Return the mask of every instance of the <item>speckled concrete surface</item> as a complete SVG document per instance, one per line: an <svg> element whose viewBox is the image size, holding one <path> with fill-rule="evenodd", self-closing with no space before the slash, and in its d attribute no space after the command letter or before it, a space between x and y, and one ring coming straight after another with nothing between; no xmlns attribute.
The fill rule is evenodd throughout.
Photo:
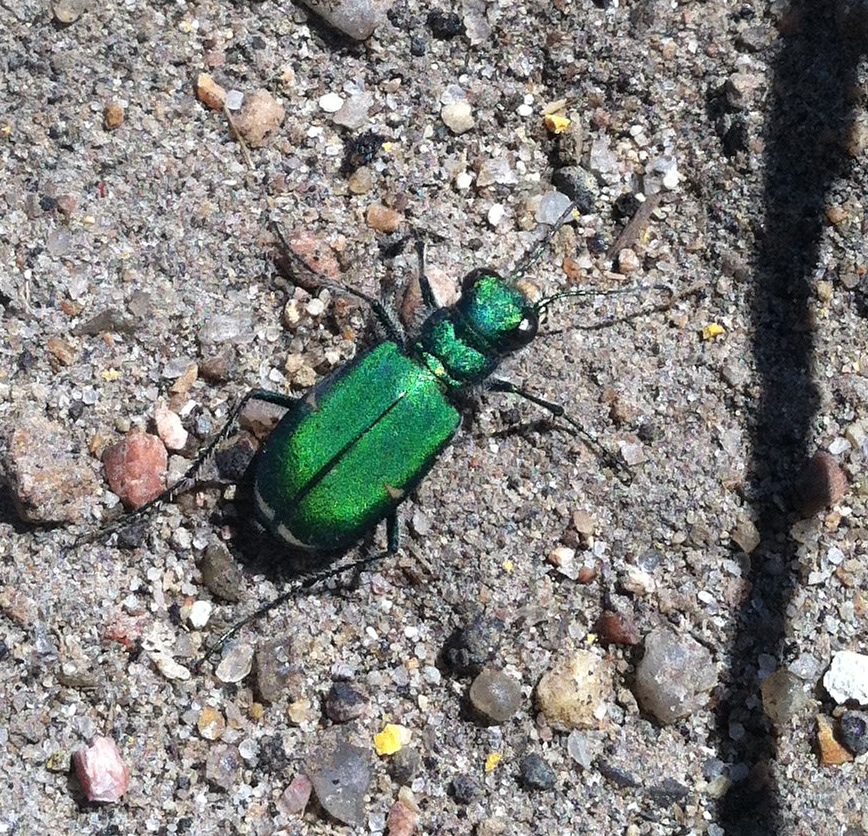
<svg viewBox="0 0 868 836"><path fill-rule="evenodd" d="M53 13L46 3L0 1L0 152L3 182L0 221L0 419L5 434L41 416L55 429L48 456L67 454L96 478L62 489L80 498L84 520L52 527L21 523L6 491L0 523L1 833L333 833L381 831L401 785L379 758L358 827L338 825L314 809L291 817L277 801L292 779L342 736L367 749L386 721L409 727L423 764L409 782L423 834L862 834L868 831L864 763L821 768L814 750L815 717L834 708L819 682L835 649L866 650L864 450L841 443L865 417L865 137L864 12L855 0L827 4L504 2L455 6L470 34L435 38L425 10L398 1L365 44L350 42L288 2L60 4ZM564 163L595 170L593 206L577 225L563 231L528 276L550 293L572 280L588 286L664 285L683 295L662 311L659 291L557 305L540 338L503 368L504 375L563 405L607 446L635 456L632 483L622 484L585 447L530 404L483 392L472 419L402 514L407 525L400 554L363 574L357 589L314 591L244 630L241 642L291 635L302 655L294 693L259 708L253 683L223 684L208 665L185 681L166 679L150 651L118 641L139 634L189 665L220 629L280 589L262 574L246 574L240 604L220 603L205 629L192 629L177 613L193 599L211 600L196 563L227 532L223 491L197 491L153 516L140 547L126 551L99 540L72 548L76 533L94 526L111 504L94 452L150 421L179 375L230 346L236 352L222 383L199 379L174 403L201 436L218 429L232 403L252 386L295 392L352 354L364 331L362 310L330 297L322 315L299 295L299 320L286 325L287 285L274 268L271 223L311 233L334 252L342 280L373 294L413 274L413 253L382 259L383 234L365 223L369 204L387 204L427 239L430 272L454 280L481 263L509 269L537 238L536 205ZM588 639L605 603L629 613L642 636L667 623L711 650L718 682L705 707L665 728L640 713L629 688L641 648L600 647ZM523 706L506 725L483 728L466 715L466 681L433 670L448 635L479 611L506 623L495 662L522 683ZM533 708L532 688L566 649L590 647L608 664L607 715L584 736L595 757L586 769ZM198 103L193 85L201 71L243 94L267 88L287 111L273 142L244 155L222 116ZM132 769L131 789L120 804L89 806L68 767L68 755L97 732L114 737ZM807 456L830 445L851 483L842 502L805 521L792 511L790 492ZM808 700L777 730L763 714L758 681L782 666L799 672ZM347 674L370 701L363 717L333 729L320 705L333 680ZM346 142L368 128L387 137L357 195L341 169ZM659 203L620 260L605 256L637 205L622 196L659 189ZM603 570L584 586L559 573L546 557L563 543ZM527 790L516 779L526 753L540 754L556 773L553 790ZM337 126L328 94L370 100L359 128ZM238 766L223 789L207 777L209 757L222 744L237 748ZM443 123L443 105L467 99L474 125L458 136ZM544 109L561 98L574 131L557 138L543 124ZM204 738L197 724L205 705L217 709L228 725L219 742ZM449 794L455 776L473 775L481 791L467 804ZM575 512L593 520L592 537L576 536ZM110 104L123 110L119 127L104 124Z"/></svg>

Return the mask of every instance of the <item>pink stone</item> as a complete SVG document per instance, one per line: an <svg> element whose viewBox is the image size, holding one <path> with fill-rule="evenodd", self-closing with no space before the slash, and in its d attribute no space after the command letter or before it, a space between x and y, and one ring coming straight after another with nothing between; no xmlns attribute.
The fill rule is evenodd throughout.
<svg viewBox="0 0 868 836"><path fill-rule="evenodd" d="M77 750L72 756L77 776L88 800L99 802L116 802L127 792L130 782L130 771L122 759L116 743L110 738L99 736L93 738L90 744Z"/></svg>
<svg viewBox="0 0 868 836"><path fill-rule="evenodd" d="M164 476L167 466L167 452L162 442L155 436L137 431L132 431L121 441L107 448L102 456L107 480L113 492L117 494L128 509L136 509L158 496L164 489Z"/></svg>

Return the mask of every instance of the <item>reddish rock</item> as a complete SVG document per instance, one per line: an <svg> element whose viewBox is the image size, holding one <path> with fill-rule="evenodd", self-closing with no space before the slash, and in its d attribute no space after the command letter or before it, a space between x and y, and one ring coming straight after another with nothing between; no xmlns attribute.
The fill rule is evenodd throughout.
<svg viewBox="0 0 868 836"><path fill-rule="evenodd" d="M597 621L596 630L602 642L606 644L637 645L640 640L639 631L632 617L624 613L613 611L604 611Z"/></svg>
<svg viewBox="0 0 868 836"><path fill-rule="evenodd" d="M113 492L117 494L127 508L133 510L140 507L158 496L164 489L164 479L167 466L167 452L162 442L155 436L137 431L132 431L120 442L106 449L103 456L106 478Z"/></svg>
<svg viewBox="0 0 868 836"><path fill-rule="evenodd" d="M119 801L129 788L130 780L130 770L122 759L116 743L111 738L96 736L90 744L77 750L73 755L73 761L77 777L89 801L104 802L110 803Z"/></svg>

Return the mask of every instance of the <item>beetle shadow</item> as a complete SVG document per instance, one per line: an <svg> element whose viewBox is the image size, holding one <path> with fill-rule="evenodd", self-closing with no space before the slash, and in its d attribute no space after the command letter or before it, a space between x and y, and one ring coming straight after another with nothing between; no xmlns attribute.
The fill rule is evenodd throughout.
<svg viewBox="0 0 868 836"><path fill-rule="evenodd" d="M812 284L819 260L825 201L834 179L848 172L842 141L852 118L846 95L855 84L859 49L845 43L834 18L834 5L795 0L783 15L802 16L796 32L781 35L780 51L773 64L770 104L765 130L766 170L764 189L765 229L758 235L752 315L753 351L761 392L751 427L752 452L746 493L762 541L753 552L745 584L749 592L739 612L736 629L729 650L727 681L717 711L718 758L732 769L733 786L718 805L719 822L727 836L774 836L783 832L784 824L772 766L777 754L773 729L765 716L760 691L761 659L771 657L782 665L786 651L784 629L798 575L797 546L790 529L797 516L778 504L808 460L812 424L819 408L819 393L811 374L814 357L814 341L810 325Z"/></svg>

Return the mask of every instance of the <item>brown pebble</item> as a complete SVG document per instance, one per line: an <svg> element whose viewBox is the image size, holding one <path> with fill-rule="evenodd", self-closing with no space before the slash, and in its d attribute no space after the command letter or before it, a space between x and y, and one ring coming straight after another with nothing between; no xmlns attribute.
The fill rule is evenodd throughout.
<svg viewBox="0 0 868 836"><path fill-rule="evenodd" d="M205 706L200 713L197 723L197 727L200 734L204 739L211 740L217 740L222 736L226 728L226 724L225 719L219 710L211 706Z"/></svg>
<svg viewBox="0 0 868 836"><path fill-rule="evenodd" d="M58 362L62 365L67 366L74 362L76 355L74 348L61 338L57 337L50 337L47 342L47 347L49 351Z"/></svg>
<svg viewBox="0 0 868 836"><path fill-rule="evenodd" d="M597 570L595 566L582 565L579 570L577 580L580 584L588 584L594 581L597 576Z"/></svg>
<svg viewBox="0 0 868 836"><path fill-rule="evenodd" d="M832 455L824 451L819 451L812 456L803 469L796 482L793 493L795 509L804 517L810 517L839 502L846 494L848 486L847 477Z"/></svg>
<svg viewBox="0 0 868 836"><path fill-rule="evenodd" d="M130 780L130 769L123 761L115 741L108 737L96 736L89 745L77 750L73 755L73 761L77 777L89 801L104 802L110 803L119 801L129 788Z"/></svg>
<svg viewBox="0 0 868 836"><path fill-rule="evenodd" d="M269 143L280 127L284 120L286 114L285 110L267 90L257 90L245 97L243 104L233 123L237 132L250 147L255 148L262 147Z"/></svg>
<svg viewBox="0 0 868 836"><path fill-rule="evenodd" d="M142 506L159 495L164 490L164 478L167 467L167 452L162 442L156 436L133 430L123 440L107 448L102 456L107 480L113 492L117 494L127 508L132 510Z"/></svg>
<svg viewBox="0 0 868 836"><path fill-rule="evenodd" d="M835 766L854 761L854 756L835 739L833 725L829 718L823 715L817 715L817 735L816 742L821 766Z"/></svg>
<svg viewBox="0 0 868 836"><path fill-rule="evenodd" d="M596 630L603 643L634 646L639 643L640 637L638 629L632 616L621 612L611 611L604 611L597 621Z"/></svg>
<svg viewBox="0 0 868 836"><path fill-rule="evenodd" d="M340 268L332 250L312 232L305 230L296 230L286 235L286 242L292 253L303 261L314 273L337 282L340 276ZM321 288L312 276L305 275L303 271L293 271L293 281L299 286L314 293Z"/></svg>
<svg viewBox="0 0 868 836"><path fill-rule="evenodd" d="M118 104L113 102L108 104L104 109L103 120L104 128L109 131L115 130L123 124L125 117L125 110Z"/></svg>
<svg viewBox="0 0 868 836"><path fill-rule="evenodd" d="M386 831L389 836L410 836L417 831L419 816L418 812L411 809L400 801L396 801L389 811L387 819L387 827Z"/></svg>
<svg viewBox="0 0 868 836"><path fill-rule="evenodd" d="M379 204L371 204L366 211L366 221L369 227L378 231L389 233L396 231L400 227L402 220L402 216L394 210Z"/></svg>
<svg viewBox="0 0 868 836"><path fill-rule="evenodd" d="M205 73L200 73L197 78L195 89L196 95L199 101L209 108L216 111L222 111L225 105L226 97L226 92L224 88L215 82L211 76Z"/></svg>

